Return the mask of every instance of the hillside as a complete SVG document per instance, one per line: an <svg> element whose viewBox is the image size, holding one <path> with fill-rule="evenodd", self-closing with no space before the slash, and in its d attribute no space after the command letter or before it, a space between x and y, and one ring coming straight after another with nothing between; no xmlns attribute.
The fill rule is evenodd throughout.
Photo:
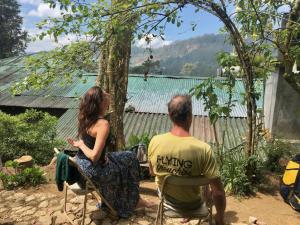
<svg viewBox="0 0 300 225"><path fill-rule="evenodd" d="M232 46L225 41L225 36L223 35L208 34L206 35L181 41L176 41L169 45L160 48L152 49L153 61L159 60L160 67L151 68L150 73L159 73L171 75L200 76L215 76L217 68L216 55L220 50L228 51L232 51ZM132 50L132 56L130 65L131 67L130 73L143 73L144 69L140 66L148 57L150 53L143 48L133 47Z"/></svg>

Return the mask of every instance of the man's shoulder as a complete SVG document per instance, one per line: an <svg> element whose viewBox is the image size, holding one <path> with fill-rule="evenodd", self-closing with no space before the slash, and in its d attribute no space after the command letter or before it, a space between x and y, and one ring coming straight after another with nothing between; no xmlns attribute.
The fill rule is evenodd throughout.
<svg viewBox="0 0 300 225"><path fill-rule="evenodd" d="M164 134L160 134L153 136L151 140L154 141L164 139L169 136L167 135L170 133L162 133Z"/></svg>
<svg viewBox="0 0 300 225"><path fill-rule="evenodd" d="M210 145L207 143L194 137L192 143L198 146L199 148L209 150L211 149Z"/></svg>

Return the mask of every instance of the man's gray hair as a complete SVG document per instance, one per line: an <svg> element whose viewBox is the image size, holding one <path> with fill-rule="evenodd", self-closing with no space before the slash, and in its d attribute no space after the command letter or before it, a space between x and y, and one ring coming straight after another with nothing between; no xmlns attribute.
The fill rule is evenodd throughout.
<svg viewBox="0 0 300 225"><path fill-rule="evenodd" d="M168 109L169 115L173 123L180 125L186 125L187 122L189 117L192 115L192 104L191 97L188 95L176 95L172 97L168 104Z"/></svg>

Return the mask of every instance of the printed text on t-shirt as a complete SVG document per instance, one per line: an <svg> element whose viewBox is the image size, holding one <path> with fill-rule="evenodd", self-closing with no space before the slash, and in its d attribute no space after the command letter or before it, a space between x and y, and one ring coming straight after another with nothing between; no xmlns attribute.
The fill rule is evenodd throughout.
<svg viewBox="0 0 300 225"><path fill-rule="evenodd" d="M167 156L162 156L158 155L157 158L157 172L167 172L176 175L182 175L180 176L187 175L191 175L191 173L192 161L189 160L179 159L175 157Z"/></svg>

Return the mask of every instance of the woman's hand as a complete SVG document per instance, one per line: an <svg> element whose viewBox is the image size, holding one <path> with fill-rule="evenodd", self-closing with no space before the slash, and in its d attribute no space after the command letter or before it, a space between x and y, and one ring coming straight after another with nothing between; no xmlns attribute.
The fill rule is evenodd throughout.
<svg viewBox="0 0 300 225"><path fill-rule="evenodd" d="M71 138L67 138L68 143L74 147L81 148L84 143L81 139L76 141L75 140Z"/></svg>

